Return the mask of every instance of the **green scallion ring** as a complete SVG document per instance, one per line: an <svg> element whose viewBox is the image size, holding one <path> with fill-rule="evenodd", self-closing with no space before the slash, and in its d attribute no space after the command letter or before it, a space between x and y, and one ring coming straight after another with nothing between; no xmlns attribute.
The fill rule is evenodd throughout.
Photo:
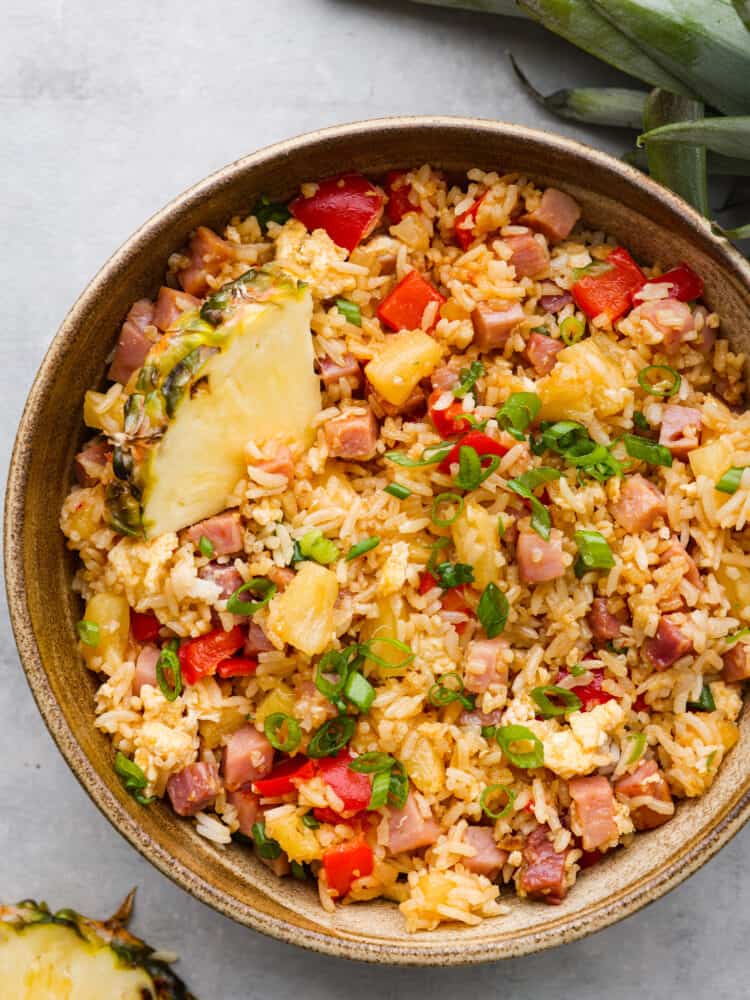
<svg viewBox="0 0 750 1000"><path fill-rule="evenodd" d="M505 755L512 764L523 769L529 769L544 766L544 748L542 743L536 735L527 727L520 725L510 725L497 728L495 736L498 744ZM519 742L527 742L532 744L533 749L528 751L512 751L512 745Z"/></svg>
<svg viewBox="0 0 750 1000"><path fill-rule="evenodd" d="M301 731L298 723L293 717L281 712L276 712L266 717L264 723L264 731L267 739L275 749L281 752L290 753L297 749L301 741ZM286 739L281 739L279 735L286 725Z"/></svg>
<svg viewBox="0 0 750 1000"><path fill-rule="evenodd" d="M90 647L94 648L99 645L100 637L100 630L99 625L95 622L83 619L77 622L76 629L78 636L81 642Z"/></svg>
<svg viewBox="0 0 750 1000"><path fill-rule="evenodd" d="M431 514L431 519L434 524L439 527L451 527L460 516L464 508L464 498L455 492L445 492L437 495L433 500ZM439 508L445 504L454 504L458 508L451 518L441 518L439 515Z"/></svg>
<svg viewBox="0 0 750 1000"><path fill-rule="evenodd" d="M404 764L400 761L396 761L393 766L390 772L390 784L388 802L389 805L396 809L403 809L408 798L409 786L408 776Z"/></svg>
<svg viewBox="0 0 750 1000"><path fill-rule="evenodd" d="M668 398L674 395L679 391L682 379L679 373L672 366L658 365L652 365L644 368L637 374L637 381L644 392L658 397ZM670 381L668 387L662 390L657 390L649 380L650 373L664 373L656 381L666 381L667 377Z"/></svg>
<svg viewBox="0 0 750 1000"><path fill-rule="evenodd" d="M332 702L342 693L350 671L359 654L358 647L355 645L342 651L330 650L323 655L316 666L314 677L316 689Z"/></svg>
<svg viewBox="0 0 750 1000"><path fill-rule="evenodd" d="M157 660L155 670L157 683L166 701L173 702L182 693L183 685L180 661L174 648L166 647L161 651ZM167 680L166 671L170 671L172 679L171 683Z"/></svg>
<svg viewBox="0 0 750 1000"><path fill-rule="evenodd" d="M226 608L228 612L239 615L252 615L268 604L275 594L277 589L276 584L265 578L252 578L238 588L228 599ZM248 590L251 594L260 596L261 600L257 601L242 601L240 595Z"/></svg>
<svg viewBox="0 0 750 1000"><path fill-rule="evenodd" d="M566 715L581 709L582 705L581 699L571 690L554 685L546 685L533 688L529 695L538 707L543 718L549 718ZM557 704L552 698L562 701L562 704Z"/></svg>
<svg viewBox="0 0 750 1000"><path fill-rule="evenodd" d="M464 695L464 683L458 672L452 671L441 676L440 680L434 683L428 691L428 702L437 707L442 707L460 700L468 710L474 707L469 697ZM449 686L446 682L450 680L453 686Z"/></svg>
<svg viewBox="0 0 750 1000"><path fill-rule="evenodd" d="M584 322L575 316L568 316L559 326L561 338L566 345L570 346L580 341L585 334L586 326Z"/></svg>
<svg viewBox="0 0 750 1000"><path fill-rule="evenodd" d="M364 657L383 669L394 670L401 670L414 660L415 654L407 644L397 639L387 636L376 636L359 645L358 649ZM404 654L404 659L394 664L381 657L372 650L373 643L384 643Z"/></svg>
<svg viewBox="0 0 750 1000"><path fill-rule="evenodd" d="M385 770L374 773L371 788L371 797L368 806L368 810L374 810L384 807L387 803L391 783L390 770Z"/></svg>
<svg viewBox="0 0 750 1000"><path fill-rule="evenodd" d="M380 542L380 536L371 536L353 545L345 557L345 561L349 562L363 555L377 547Z"/></svg>
<svg viewBox="0 0 750 1000"><path fill-rule="evenodd" d="M485 787L480 797L480 805L484 813L490 818L496 820L502 818L510 813L513 807L516 797L516 792L509 786L497 784L493 784ZM493 811L489 804L489 800L499 792L504 793L506 800L505 805L498 811Z"/></svg>
<svg viewBox="0 0 750 1000"><path fill-rule="evenodd" d="M380 771L389 771L396 762L394 758L387 754L377 751L371 751L360 755L349 762L348 769L357 773L376 773Z"/></svg>
<svg viewBox="0 0 750 1000"><path fill-rule="evenodd" d="M353 736L356 726L356 721L354 717L349 715L341 715L324 723L313 735L308 745L307 756L314 759L319 759L324 757L333 756L347 744Z"/></svg>

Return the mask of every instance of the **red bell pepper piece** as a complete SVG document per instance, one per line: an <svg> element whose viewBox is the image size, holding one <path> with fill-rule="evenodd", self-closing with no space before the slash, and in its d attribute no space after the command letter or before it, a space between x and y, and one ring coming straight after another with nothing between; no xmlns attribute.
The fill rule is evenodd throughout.
<svg viewBox="0 0 750 1000"><path fill-rule="evenodd" d="M481 197L476 200L468 209L455 218L455 232L456 240L464 251L468 249L474 239L474 228L477 212L481 204L489 192L485 192Z"/></svg>
<svg viewBox="0 0 750 1000"><path fill-rule="evenodd" d="M231 657L220 662L216 669L216 676L224 679L254 675L257 670L258 665L258 661L254 659L246 657Z"/></svg>
<svg viewBox="0 0 750 1000"><path fill-rule="evenodd" d="M593 866L602 860L604 856L600 851L583 851L577 862L581 870L589 868Z"/></svg>
<svg viewBox="0 0 750 1000"><path fill-rule="evenodd" d="M632 705L633 710L637 712L648 711L649 707L645 700L645 696L643 692L637 696Z"/></svg>
<svg viewBox="0 0 750 1000"><path fill-rule="evenodd" d="M435 428L442 438L448 438L462 434L467 431L469 425L464 413L462 400L457 400L444 409L435 409L434 405L444 394L445 390L437 389L430 394L428 402L428 412Z"/></svg>
<svg viewBox="0 0 750 1000"><path fill-rule="evenodd" d="M139 642L151 642L157 639L161 625L155 614L151 612L139 613L131 609L130 614L130 629L135 640Z"/></svg>
<svg viewBox="0 0 750 1000"><path fill-rule="evenodd" d="M441 305L446 301L445 297L414 269L400 281L383 301L377 311L378 316L384 324L394 330L412 330L420 328L424 312L429 303L434 301Z"/></svg>
<svg viewBox="0 0 750 1000"><path fill-rule="evenodd" d="M202 678L214 674L220 663L233 655L245 644L245 630L240 626L236 626L227 632L220 628L212 631L207 634L183 643L178 652L182 676L185 683L194 684Z"/></svg>
<svg viewBox="0 0 750 1000"><path fill-rule="evenodd" d="M354 880L361 877L369 876L373 869L373 851L363 840L355 840L327 849L322 856L323 866L329 888L334 891L339 898L346 896L349 891Z"/></svg>
<svg viewBox="0 0 750 1000"><path fill-rule="evenodd" d="M335 243L350 252L377 227L382 217L384 202L384 193L360 174L351 173L321 181L311 198L301 195L290 203L289 209L293 216L303 223L310 232L320 228L324 229Z"/></svg>
<svg viewBox="0 0 750 1000"><path fill-rule="evenodd" d="M315 761L301 755L282 761L267 777L253 782L252 787L253 791L262 797L278 797L289 793L295 790L295 782L303 782L313 777L315 773Z"/></svg>
<svg viewBox="0 0 750 1000"><path fill-rule="evenodd" d="M489 455L504 456L509 450L505 445L481 431L471 431L456 443L449 453L442 461L439 466L440 472L449 472L451 464L458 463L459 459L460 448L464 446L473 448L480 457Z"/></svg>
<svg viewBox="0 0 750 1000"><path fill-rule="evenodd" d="M589 711L598 705L603 704L611 700L615 700L615 696L603 690L602 685L604 677L604 671L601 669L595 669L591 671L593 676L591 681L585 685L579 685L572 689L574 694L578 696L582 704L581 711L585 712ZM569 675L567 672L563 672L558 675L558 681Z"/></svg>
<svg viewBox="0 0 750 1000"><path fill-rule="evenodd" d="M631 308L632 297L646 282L645 276L626 249L617 246L609 255L606 262L610 265L610 269L602 273L583 277L572 286L571 293L578 306L591 320L604 313L612 323L623 315Z"/></svg>
<svg viewBox="0 0 750 1000"><path fill-rule="evenodd" d="M476 614L466 602L463 585L443 591L441 598L441 605L444 610L451 611L458 611L466 614L471 618L476 619ZM419 587L419 592L422 596L435 587L439 586L439 582L429 571L425 570L420 574ZM460 636L466 628L468 622L461 622L453 625Z"/></svg>
<svg viewBox="0 0 750 1000"><path fill-rule="evenodd" d="M396 224L400 222L404 215L410 212L421 212L421 208L413 204L408 197L412 186L405 180L407 172L394 170L387 173L386 178L385 189L388 199L386 211L392 223Z"/></svg>
<svg viewBox="0 0 750 1000"><path fill-rule="evenodd" d="M429 571L425 570L420 574L419 583L419 591L420 595L424 595L432 589L438 586L438 581Z"/></svg>
<svg viewBox="0 0 750 1000"><path fill-rule="evenodd" d="M703 294L704 284L702 278L693 271L689 266L682 264L658 277L648 280L645 285L669 283L671 287L669 293L670 297L686 302L700 298Z"/></svg>
<svg viewBox="0 0 750 1000"><path fill-rule="evenodd" d="M328 757L320 759L318 763L318 769L320 775L342 802L344 807L341 816L350 816L367 808L371 797L371 776L350 770L348 765L355 757L346 747L335 757Z"/></svg>

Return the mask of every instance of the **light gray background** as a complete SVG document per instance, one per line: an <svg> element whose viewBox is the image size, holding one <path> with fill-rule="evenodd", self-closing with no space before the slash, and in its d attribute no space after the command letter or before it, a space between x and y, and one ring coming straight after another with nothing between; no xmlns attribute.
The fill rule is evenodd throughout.
<svg viewBox="0 0 750 1000"><path fill-rule="evenodd" d="M233 0L200 4L185 0L5 0L0 6L0 151L3 326L0 341L0 457L4 473L21 407L37 366L67 308L103 261L142 221L178 192L217 167L267 143L327 124L396 113L449 113L501 118L586 137L616 153L626 147L627 134L595 135L543 114L517 89L504 53L511 48L543 88L617 81L617 75L526 22L371 0ZM202 1000L304 996L310 1000L356 996L381 1000L423 993L435 1000L492 995L535 1000L682 996L717 999L746 997L750 871L743 862L750 844L748 829L685 885L629 920L577 944L533 957L471 969L403 970L369 967L314 955L260 936L218 915L177 888L137 855L91 804L61 759L42 723L22 675L7 619L3 611L0 695L0 900L36 896L95 915L107 915L134 884L139 887L135 929L153 943L183 954L178 968Z"/></svg>

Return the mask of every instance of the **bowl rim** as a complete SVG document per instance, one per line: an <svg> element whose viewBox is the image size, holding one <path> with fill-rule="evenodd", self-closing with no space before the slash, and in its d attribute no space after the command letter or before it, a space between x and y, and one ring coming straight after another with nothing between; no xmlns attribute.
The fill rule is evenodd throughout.
<svg viewBox="0 0 750 1000"><path fill-rule="evenodd" d="M137 829L85 755L54 698L36 642L25 597L25 579L22 542L27 471L24 451L35 433L46 384L81 317L131 253L151 241L174 211L199 204L218 186L223 186L268 160L304 155L305 149L322 141L345 140L364 134L376 136L398 128L427 134L439 130L472 130L530 141L581 159L640 188L650 200L681 214L713 249L718 261L750 287L750 263L690 205L628 164L582 142L555 133L502 121L459 116L423 115L365 119L307 132L272 144L230 162L184 190L146 220L111 255L80 293L55 333L36 374L21 415L10 460L5 499L4 558L6 590L12 628L26 677L47 729L82 787L114 827L138 852L183 889L226 916L274 938L324 954L391 965L420 966L474 964L528 954L578 939L616 922L665 894L706 862L750 819L750 792L726 806L709 830L689 843L658 870L650 872L624 890L540 930L524 930L507 940L466 942L460 950L445 940L430 946L429 938L420 936L420 949L409 948L409 942L373 942L348 936L333 928L330 933L312 930L230 899L204 879L166 854L155 842L137 835Z"/></svg>

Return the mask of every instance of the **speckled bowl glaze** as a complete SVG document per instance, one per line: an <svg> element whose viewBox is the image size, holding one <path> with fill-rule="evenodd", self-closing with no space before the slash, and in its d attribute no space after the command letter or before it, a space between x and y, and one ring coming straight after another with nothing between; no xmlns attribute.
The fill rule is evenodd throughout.
<svg viewBox="0 0 750 1000"><path fill-rule="evenodd" d="M85 434L81 416L84 390L101 382L106 359L132 300L156 293L170 253L181 246L197 224L221 225L234 213L247 212L260 192L287 199L301 182L353 169L377 176L388 169L428 162L455 173L473 166L504 172L518 170L569 191L582 205L586 222L614 234L643 260L686 261L705 278L707 303L722 313L724 335L746 351L750 346L750 265L685 203L632 168L589 147L555 135L491 121L426 117L386 119L340 126L283 142L237 161L195 185L154 216L113 255L76 302L53 341L32 387L17 435L6 496L5 549L6 582L14 630L24 669L46 724L80 782L112 823L142 854L187 891L232 918L275 937L333 955L402 965L442 965L481 962L519 955L571 941L610 924L665 893L711 857L750 816L750 715L743 712L741 737L707 796L681 804L674 820L659 830L639 835L633 846L585 872L566 900L556 907L509 898L511 913L470 928L444 927L431 933L407 934L395 905L379 902L340 907L330 916L321 909L313 888L292 880L277 880L242 847L218 849L162 804L142 809L123 790L113 770L110 740L93 727L94 680L78 659L74 626L81 609L70 585L75 563L57 526L57 515L70 483L73 457Z"/></svg>

